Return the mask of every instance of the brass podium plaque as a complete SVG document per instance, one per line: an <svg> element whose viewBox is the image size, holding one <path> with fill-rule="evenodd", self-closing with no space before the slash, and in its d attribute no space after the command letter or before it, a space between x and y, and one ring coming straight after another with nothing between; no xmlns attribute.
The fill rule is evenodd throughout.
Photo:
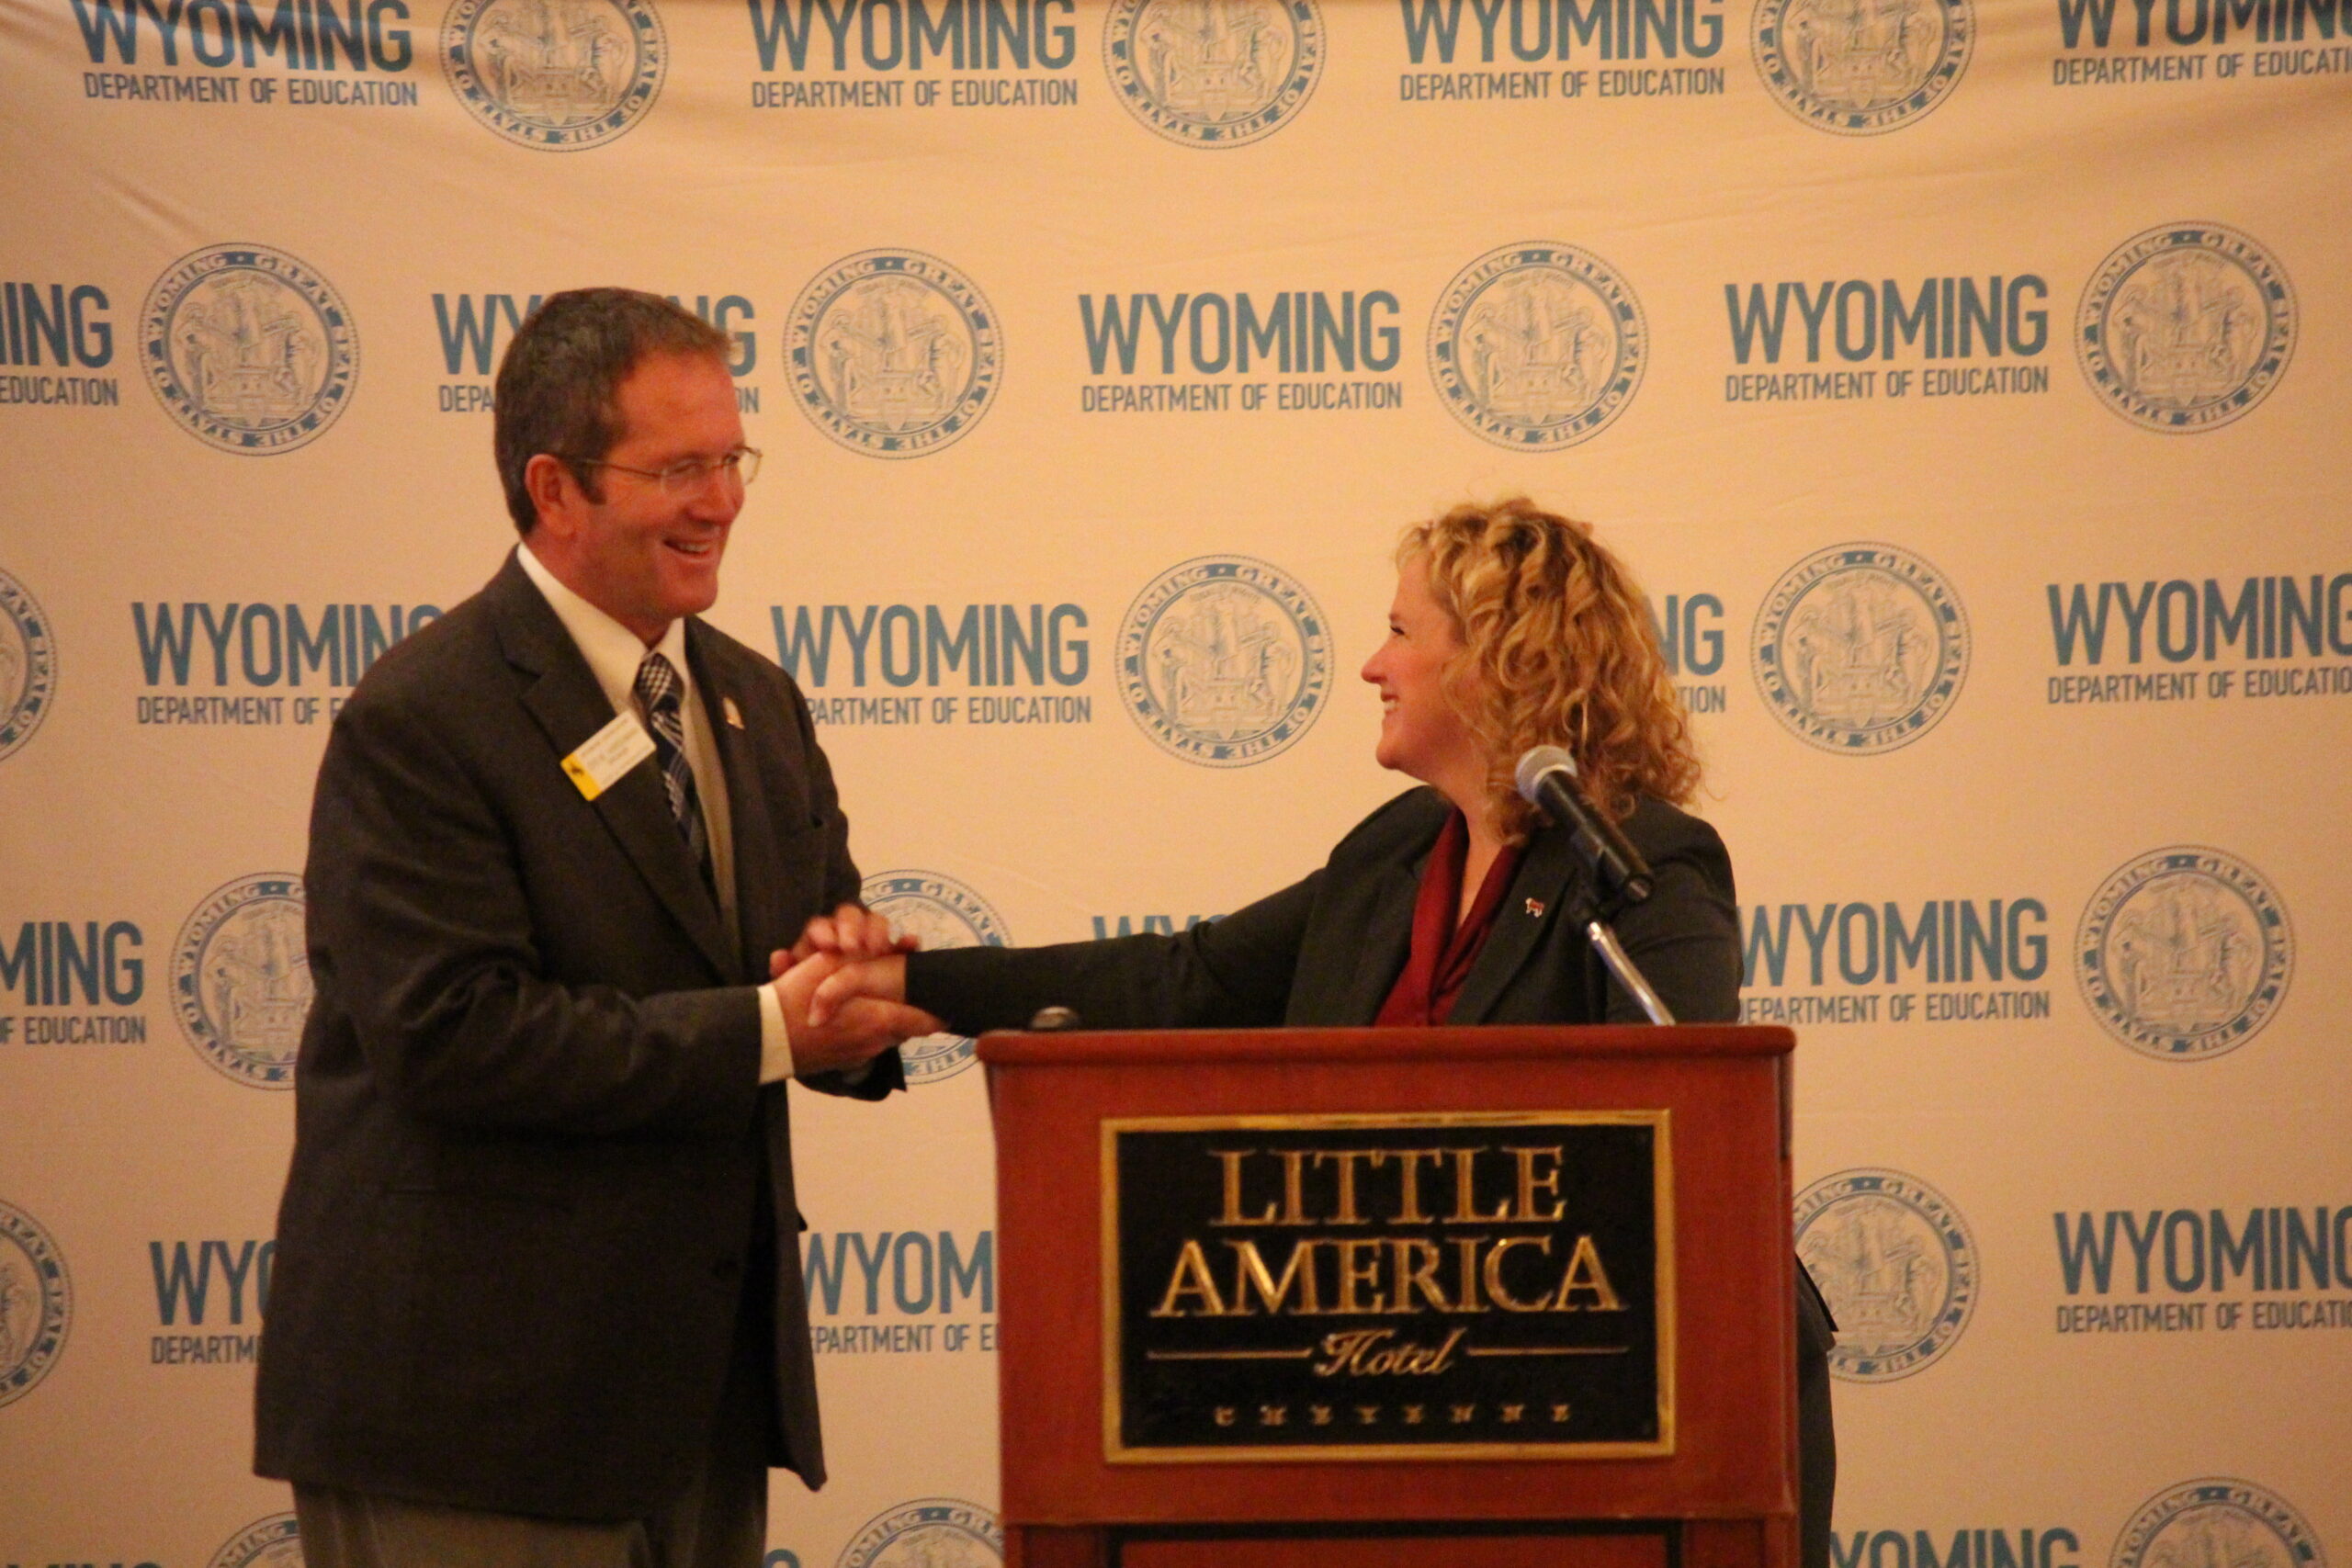
<svg viewBox="0 0 2352 1568"><path fill-rule="evenodd" d="M1105 1454L1116 1461L1586 1458L1667 1455L1673 1451L1673 1230L1668 1112L1662 1110L1108 1119L1102 1125Z"/></svg>

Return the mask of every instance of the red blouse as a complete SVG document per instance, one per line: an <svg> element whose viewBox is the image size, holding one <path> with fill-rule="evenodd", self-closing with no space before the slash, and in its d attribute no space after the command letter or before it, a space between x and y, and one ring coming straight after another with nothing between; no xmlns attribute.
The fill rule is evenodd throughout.
<svg viewBox="0 0 2352 1568"><path fill-rule="evenodd" d="M1426 1026L1445 1022L1493 926L1521 857L1520 846L1505 846L1492 863L1466 916L1455 926L1468 848L1468 830L1464 817L1458 810L1450 815L1426 863L1416 901L1408 962L1374 1021L1375 1026Z"/></svg>

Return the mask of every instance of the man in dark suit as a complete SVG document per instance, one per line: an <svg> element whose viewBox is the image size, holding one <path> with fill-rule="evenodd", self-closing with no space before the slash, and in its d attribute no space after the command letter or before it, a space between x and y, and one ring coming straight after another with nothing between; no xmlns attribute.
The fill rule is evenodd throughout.
<svg viewBox="0 0 2352 1568"><path fill-rule="evenodd" d="M291 1481L311 1564L757 1565L763 1554L767 1467L824 1478L800 1269L784 1078L874 1099L903 1085L894 1044L934 1021L886 1002L812 1026L805 1010L812 980L769 982L770 960L823 910L854 922L859 885L831 775L797 688L781 670L695 617L715 601L721 554L759 456L745 446L721 333L654 295L600 288L554 295L520 327L495 388L497 461L522 546L487 588L382 657L338 715L319 775L308 864L309 945L316 994L297 1066L297 1140L282 1208L257 1397L257 1471Z"/></svg>

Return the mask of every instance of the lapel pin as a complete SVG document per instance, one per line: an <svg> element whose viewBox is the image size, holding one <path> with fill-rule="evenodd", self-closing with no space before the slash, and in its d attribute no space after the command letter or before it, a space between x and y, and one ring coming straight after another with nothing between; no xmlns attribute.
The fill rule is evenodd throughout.
<svg viewBox="0 0 2352 1568"><path fill-rule="evenodd" d="M722 709L726 722L731 727L740 730L746 728L740 709L732 696L722 696Z"/></svg>
<svg viewBox="0 0 2352 1568"><path fill-rule="evenodd" d="M1525 913L1529 916L1540 918L1544 912L1546 906L1543 901L1530 897L1524 903Z"/></svg>

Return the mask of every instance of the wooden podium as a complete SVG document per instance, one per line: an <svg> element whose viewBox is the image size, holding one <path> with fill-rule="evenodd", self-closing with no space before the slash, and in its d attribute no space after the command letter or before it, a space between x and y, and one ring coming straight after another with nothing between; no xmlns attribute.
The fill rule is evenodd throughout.
<svg viewBox="0 0 2352 1568"><path fill-rule="evenodd" d="M982 1039L997 1143L1002 1518L1012 1568L1793 1568L1796 1471L1788 1112L1791 1032L1777 1027L1589 1027L993 1034Z"/></svg>

